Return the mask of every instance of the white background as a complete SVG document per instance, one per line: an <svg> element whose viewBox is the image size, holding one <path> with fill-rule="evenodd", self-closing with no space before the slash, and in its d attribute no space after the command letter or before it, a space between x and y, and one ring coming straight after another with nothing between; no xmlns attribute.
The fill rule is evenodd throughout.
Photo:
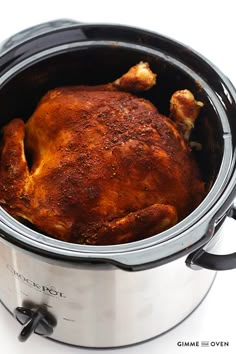
<svg viewBox="0 0 236 354"><path fill-rule="evenodd" d="M201 0L195 1L170 0L154 1L128 1L107 1L103 0L93 1L89 0L79 1L68 0L64 1L29 1L22 0L18 1L5 1L1 3L0 22L0 41L21 30L38 23L60 18L75 19L82 22L111 23L125 24L140 27L164 34L180 41L197 50L217 65L231 80L236 86L236 14L233 1L226 0L222 1ZM92 350L70 347L34 336L25 344L19 343L16 339L21 327L7 312L0 304L0 353L7 354L13 353L18 354L49 354L80 354L101 353L114 354L165 353L170 354L201 353L224 353L231 354L236 353L236 271L229 271L218 274L214 286L204 302L188 319L176 328L163 336L149 342L124 349L108 350ZM178 341L198 341L226 341L230 343L229 347L213 348L186 348L177 346ZM225 223L225 243L229 251L236 251L236 221L230 220Z"/></svg>

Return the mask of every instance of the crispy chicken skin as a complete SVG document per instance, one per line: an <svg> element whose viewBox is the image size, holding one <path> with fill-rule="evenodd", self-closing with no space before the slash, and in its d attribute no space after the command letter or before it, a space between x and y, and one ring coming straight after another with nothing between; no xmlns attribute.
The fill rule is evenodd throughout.
<svg viewBox="0 0 236 354"><path fill-rule="evenodd" d="M31 222L37 229L55 238L70 242L93 245L104 245L124 243L146 238L169 228L188 215L202 200L205 193L197 165L192 156L183 132L172 120L160 114L152 103L127 91L135 92L148 89L155 84L156 75L152 73L147 63L140 63L132 68L124 75L113 83L99 86L78 86L57 88L48 92L39 103L35 111L26 123L16 118L3 128L4 137L0 153L0 205L14 217ZM176 101L175 108L171 110L171 119L178 121Z"/></svg>

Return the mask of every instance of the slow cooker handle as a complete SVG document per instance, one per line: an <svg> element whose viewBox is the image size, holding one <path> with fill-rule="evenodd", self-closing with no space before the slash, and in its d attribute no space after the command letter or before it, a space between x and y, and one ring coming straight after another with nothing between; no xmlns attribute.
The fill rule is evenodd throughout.
<svg viewBox="0 0 236 354"><path fill-rule="evenodd" d="M72 20L66 19L60 19L52 21L51 21L39 24L32 27L26 29L12 36L2 43L1 42L0 49L0 56L4 55L7 52L18 45L28 40L45 33L62 28L80 24L80 22Z"/></svg>
<svg viewBox="0 0 236 354"><path fill-rule="evenodd" d="M189 267L193 268L197 266L203 268L216 271L227 270L231 270L236 268L236 253L234 253L226 255L219 255L213 254L206 252L203 250L199 250L193 253L187 258L186 263Z"/></svg>
<svg viewBox="0 0 236 354"><path fill-rule="evenodd" d="M207 269L216 271L229 270L236 269L236 253L226 254L228 255L222 255L212 254L205 251L201 248L194 252L189 255L186 260L186 264L192 269L199 269L199 267ZM234 206L231 210L230 214L227 216L229 216L236 220L236 207Z"/></svg>

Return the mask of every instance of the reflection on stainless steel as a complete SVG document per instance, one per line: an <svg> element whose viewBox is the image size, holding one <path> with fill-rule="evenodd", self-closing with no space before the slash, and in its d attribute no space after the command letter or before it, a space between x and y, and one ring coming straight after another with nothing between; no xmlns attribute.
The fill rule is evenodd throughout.
<svg viewBox="0 0 236 354"><path fill-rule="evenodd" d="M138 272L128 272L109 265L88 265L80 268L79 264L72 264L56 261L45 261L32 255L23 253L19 250L14 252L17 266L13 273L13 252L11 247L0 243L0 278L1 300L12 313L17 306L24 306L28 308L44 308L55 317L57 324L51 338L68 343L83 346L106 347L120 346L138 342L148 339L164 332L177 324L190 314L204 297L214 280L215 272L205 270L193 271L186 266L184 257L160 267ZM55 293L54 297L48 292L38 290L43 285L47 289L59 289L66 297L62 297ZM34 286L29 286L27 279L33 279ZM11 291L7 290L7 284Z"/></svg>

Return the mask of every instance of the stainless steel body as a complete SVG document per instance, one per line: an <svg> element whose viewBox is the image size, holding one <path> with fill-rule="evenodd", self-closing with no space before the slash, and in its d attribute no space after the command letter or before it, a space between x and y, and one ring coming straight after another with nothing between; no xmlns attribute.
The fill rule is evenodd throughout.
<svg viewBox="0 0 236 354"><path fill-rule="evenodd" d="M0 299L9 310L13 313L16 307L21 306L36 310L43 309L55 319L56 325L50 338L76 345L94 347L110 347L127 345L143 341L163 333L183 320L195 309L205 296L211 286L215 276L215 272L204 269L193 271L185 265L185 257L152 269L135 272L125 271L111 265L69 263L42 258L30 253L26 253L7 244L0 243ZM215 239L219 237L215 234Z"/></svg>
<svg viewBox="0 0 236 354"><path fill-rule="evenodd" d="M200 124L196 125L194 140L201 142L203 148L196 157L201 167L209 193L196 210L172 228L152 237L131 243L112 246L92 246L67 243L46 236L18 222L0 208L0 299L23 326L19 339L24 341L34 332L65 343L91 347L118 347L143 341L163 333L178 324L194 310L206 295L218 270L236 269L236 252L219 256L221 236L220 228L226 216L236 217L236 209L232 207L236 192L236 122L236 91L227 78L216 68L199 54L168 38L139 29L113 25L89 25L68 21L56 21L31 28L8 39L0 49L0 81L1 127L17 116L29 117L40 97L51 88L64 85L74 85L92 78L92 83L111 82L114 73L142 60L148 60L162 79L149 98L165 113L173 88L187 87L194 91L204 103L204 113ZM159 98L158 92L165 92Z"/></svg>

